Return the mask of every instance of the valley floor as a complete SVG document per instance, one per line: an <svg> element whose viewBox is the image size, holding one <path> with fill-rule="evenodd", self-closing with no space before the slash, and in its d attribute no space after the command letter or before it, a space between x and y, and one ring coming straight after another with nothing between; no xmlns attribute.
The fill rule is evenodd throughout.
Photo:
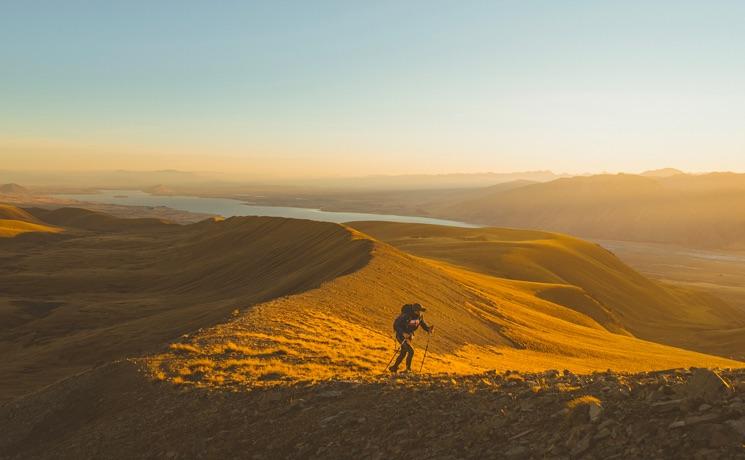
<svg viewBox="0 0 745 460"><path fill-rule="evenodd" d="M731 305L745 311L745 251L717 251L696 249L670 245L609 240L595 240L600 244L612 251L628 264L650 278L664 282L713 294L726 301Z"/></svg>

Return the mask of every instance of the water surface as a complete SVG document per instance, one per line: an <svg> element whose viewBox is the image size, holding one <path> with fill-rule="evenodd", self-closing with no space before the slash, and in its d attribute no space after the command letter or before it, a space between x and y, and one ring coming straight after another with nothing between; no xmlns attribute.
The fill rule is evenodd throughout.
<svg viewBox="0 0 745 460"><path fill-rule="evenodd" d="M366 213L322 211L318 209L280 206L260 206L249 204L239 200L223 198L212 198L189 196L176 196L154 195L138 190L103 190L96 194L60 194L55 197L81 201L132 206L147 206L151 207L164 206L174 209L198 213L215 214L226 217L239 216L265 216L304 219L339 223L364 220L430 224L460 227L479 227L476 225L448 220L424 217Z"/></svg>

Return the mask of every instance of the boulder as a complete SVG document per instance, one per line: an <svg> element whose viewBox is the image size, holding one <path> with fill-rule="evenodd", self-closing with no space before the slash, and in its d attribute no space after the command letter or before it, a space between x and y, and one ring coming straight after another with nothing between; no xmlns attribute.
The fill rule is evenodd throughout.
<svg viewBox="0 0 745 460"><path fill-rule="evenodd" d="M683 389L686 396L691 399L700 399L707 402L715 402L719 400L728 393L732 391L731 385L724 380L719 374L709 369L697 368L693 372Z"/></svg>
<svg viewBox="0 0 745 460"><path fill-rule="evenodd" d="M603 409L602 405L598 404L590 404L588 407L588 411L589 417L591 422L595 422L599 420L602 414L603 410Z"/></svg>
<svg viewBox="0 0 745 460"><path fill-rule="evenodd" d="M567 403L568 415L568 421L570 426L574 426L588 423L589 422L597 422L600 418L603 412L603 407L601 401L595 397L591 396L583 396L572 400Z"/></svg>
<svg viewBox="0 0 745 460"><path fill-rule="evenodd" d="M589 450L591 446L592 438L590 432L584 436L576 441L571 439L568 446L570 449L570 454L574 457L580 456L588 450Z"/></svg>
<svg viewBox="0 0 745 460"><path fill-rule="evenodd" d="M738 435L728 426L720 424L703 424L696 427L690 431L690 439L699 447L719 448L731 445L737 445L739 442Z"/></svg>
<svg viewBox="0 0 745 460"><path fill-rule="evenodd" d="M734 420L730 420L726 422L727 425L742 437L745 437L745 417Z"/></svg>

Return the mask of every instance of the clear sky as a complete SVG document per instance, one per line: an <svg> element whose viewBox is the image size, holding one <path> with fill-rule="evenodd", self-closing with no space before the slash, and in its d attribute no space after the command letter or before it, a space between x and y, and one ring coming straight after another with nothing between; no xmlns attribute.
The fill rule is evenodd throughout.
<svg viewBox="0 0 745 460"><path fill-rule="evenodd" d="M0 169L23 168L167 168L239 171L260 174L361 175L375 173L435 173L551 169L558 172L634 171L669 166L695 171L718 170L745 171L745 1L433 1L164 1L66 1L4 0L0 2Z"/></svg>

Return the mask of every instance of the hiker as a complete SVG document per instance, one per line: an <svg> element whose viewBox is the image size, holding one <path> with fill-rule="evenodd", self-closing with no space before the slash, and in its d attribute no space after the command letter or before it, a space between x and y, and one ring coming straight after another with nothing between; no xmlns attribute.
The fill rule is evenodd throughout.
<svg viewBox="0 0 745 460"><path fill-rule="evenodd" d="M411 372L411 365L414 353L414 349L411 345L411 341L414 337L414 333L420 326L427 332L431 334L435 327L428 325L424 320L422 313L427 310L419 303L403 305L401 313L394 322L393 327L396 335L396 339L400 345L400 352L394 364L390 368L391 372L396 373L402 361L406 358L406 368L405 372Z"/></svg>

